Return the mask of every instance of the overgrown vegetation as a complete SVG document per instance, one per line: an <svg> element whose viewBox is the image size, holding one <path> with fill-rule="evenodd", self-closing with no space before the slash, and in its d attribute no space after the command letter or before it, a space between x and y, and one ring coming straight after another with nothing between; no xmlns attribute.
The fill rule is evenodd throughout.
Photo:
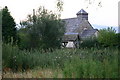
<svg viewBox="0 0 120 80"><path fill-rule="evenodd" d="M114 30L112 27L108 27L107 29L102 29L99 31L98 40L99 43L104 46L119 46L119 40L118 42L119 37L119 33L116 34L115 28Z"/></svg>
<svg viewBox="0 0 120 80"><path fill-rule="evenodd" d="M96 37L90 38L92 37L84 39L83 39L80 45L80 48L88 48L97 47L95 48L100 47L100 45Z"/></svg>
<svg viewBox="0 0 120 80"><path fill-rule="evenodd" d="M80 43L81 46L79 47L84 48L86 47L89 48L93 47L98 48L112 47L117 47L115 46L120 47L120 33L116 33L115 29L111 27L106 28L108 29L103 29L99 30L98 37L90 37L82 40L81 45Z"/></svg>
<svg viewBox="0 0 120 80"><path fill-rule="evenodd" d="M114 57L110 57L109 53L104 53L107 51L105 50L101 51L100 49L101 52L99 53L97 50L97 56L96 54L96 50L94 53L94 51L90 54L88 53L86 57L82 59L80 57L72 58L74 59L65 63L65 68L63 69L64 75L64 77L71 78L117 78L118 76L118 60L117 56L115 57L114 55ZM117 52L114 52L114 54L117 54ZM113 56L112 54L111 56ZM112 58L112 60L110 59ZM91 55L92 54L94 55Z"/></svg>
<svg viewBox="0 0 120 80"><path fill-rule="evenodd" d="M9 45L4 45L3 48L3 69L7 67L8 67L14 71L14 72L17 71L22 72L27 70L34 69L37 67L44 69L49 69L54 70L58 69L63 71L62 72L63 77L70 78L117 78L118 76L118 49L116 48L112 49L112 48L99 49L95 48L87 49L89 48L83 49L62 49L56 50L53 52L46 52L46 53L40 50L23 51L18 49L17 47L13 47Z"/></svg>

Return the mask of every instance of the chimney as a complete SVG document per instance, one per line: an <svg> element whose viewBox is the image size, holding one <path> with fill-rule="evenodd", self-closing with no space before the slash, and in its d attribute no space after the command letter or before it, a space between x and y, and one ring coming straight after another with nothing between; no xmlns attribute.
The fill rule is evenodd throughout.
<svg viewBox="0 0 120 80"><path fill-rule="evenodd" d="M76 14L79 19L83 20L84 19L88 20L88 13L82 9Z"/></svg>

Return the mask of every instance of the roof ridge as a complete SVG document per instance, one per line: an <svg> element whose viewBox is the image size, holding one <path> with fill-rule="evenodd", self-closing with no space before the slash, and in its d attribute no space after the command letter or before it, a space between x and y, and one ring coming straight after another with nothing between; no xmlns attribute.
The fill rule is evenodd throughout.
<svg viewBox="0 0 120 80"><path fill-rule="evenodd" d="M74 18L67 18L61 20L73 19L77 19L77 17L72 17Z"/></svg>

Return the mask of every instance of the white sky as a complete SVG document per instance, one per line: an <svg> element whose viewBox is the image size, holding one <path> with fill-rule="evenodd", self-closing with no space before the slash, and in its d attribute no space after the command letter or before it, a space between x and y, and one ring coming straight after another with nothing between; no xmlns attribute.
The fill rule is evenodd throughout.
<svg viewBox="0 0 120 80"><path fill-rule="evenodd" d="M90 6L87 8L86 8L88 4L88 3L84 1L86 0L61 0L64 2L62 16L61 18L69 18L76 17L76 13L82 8L89 13L89 22L92 24L102 25L109 26L118 26L118 3L120 0L96 0L95 1L92 5L88 5ZM56 0L0 0L0 5L3 9L4 6L8 6L8 8L11 13L11 14L14 18L17 24L22 20L26 19L26 18L28 14L32 14L33 9L37 9L40 6L45 6L46 9L47 7L47 9L55 11L56 10L55 5L56 7ZM97 2L99 1L102 1L102 6L101 8L97 6ZM93 2L94 0L92 0Z"/></svg>

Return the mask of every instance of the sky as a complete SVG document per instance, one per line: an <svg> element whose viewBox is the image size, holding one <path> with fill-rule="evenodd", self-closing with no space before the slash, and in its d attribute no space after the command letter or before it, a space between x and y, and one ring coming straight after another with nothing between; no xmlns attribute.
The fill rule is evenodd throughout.
<svg viewBox="0 0 120 80"><path fill-rule="evenodd" d="M64 3L63 7L63 11L61 15L62 20L63 19L67 18L71 18L76 17L76 13L82 9L83 9L87 12L88 12L89 16L88 14L88 19L91 24L101 25L110 26L118 26L118 3L120 0L90 0L93 2L90 4L88 4L88 0L62 0ZM8 8L11 14L15 20L16 23L19 24L19 22L26 19L28 14L32 14L33 9L37 9L36 10L40 7L38 6L43 6L49 10L51 10L55 11L56 9L56 0L0 0L0 8L3 8L4 6L8 6ZM99 1L101 1L101 3L102 7L97 6Z"/></svg>

